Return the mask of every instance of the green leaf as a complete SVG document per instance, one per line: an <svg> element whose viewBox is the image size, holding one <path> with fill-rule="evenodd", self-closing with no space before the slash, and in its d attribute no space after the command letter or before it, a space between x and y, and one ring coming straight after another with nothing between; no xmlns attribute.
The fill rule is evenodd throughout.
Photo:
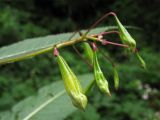
<svg viewBox="0 0 160 120"><path fill-rule="evenodd" d="M69 98L66 94L64 88L63 82L64 81L60 80L39 90L37 95L33 96L30 97L22 101L13 107L11 111L7 112L4 112L0 114L0 120L62 120L66 117L73 112L77 110L72 104L70 99ZM85 74L87 75L79 76L79 78L81 81L83 88L86 88L93 79L92 74Z"/></svg>
<svg viewBox="0 0 160 120"><path fill-rule="evenodd" d="M3 46L0 50L0 64L8 63L17 61L35 56L49 51L52 50L53 46L58 44L64 42L68 41L68 40L73 33L61 33L63 34L51 35L50 35L42 37L35 38L23 40L23 41L17 43L4 47ZM118 27L111 26L109 27L104 27L96 28L92 30L91 30L89 34L94 34L101 33L99 32L115 29ZM70 41L74 39L80 38L79 34L77 33L73 38L69 40ZM85 32L84 30L81 32Z"/></svg>

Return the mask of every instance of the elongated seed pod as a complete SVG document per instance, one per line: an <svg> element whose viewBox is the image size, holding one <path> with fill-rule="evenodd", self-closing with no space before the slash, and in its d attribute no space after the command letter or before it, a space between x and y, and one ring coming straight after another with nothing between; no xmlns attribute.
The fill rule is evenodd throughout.
<svg viewBox="0 0 160 120"><path fill-rule="evenodd" d="M98 88L99 86L100 91L110 96L110 94L108 82L104 76L100 68L97 57L97 53L95 50L93 54L93 59L94 71L94 75Z"/></svg>
<svg viewBox="0 0 160 120"><path fill-rule="evenodd" d="M136 46L136 42L129 33L119 20L117 17L118 16L114 16L116 20L116 22L118 26L119 34L123 44L125 44L129 46L132 51L135 51Z"/></svg>
<svg viewBox="0 0 160 120"><path fill-rule="evenodd" d="M147 69L146 64L142 57L140 56L138 52L136 52L136 55L140 62L142 67L146 70Z"/></svg>
<svg viewBox="0 0 160 120"><path fill-rule="evenodd" d="M121 39L123 43L128 45L130 48L130 50L134 52L135 54L136 48L136 42L131 36L129 33L121 23L117 17L118 16L114 16L116 20L120 34L119 34ZM145 69L147 69L146 66L145 62L142 58L138 53L137 51L136 54L136 55L140 62L142 67Z"/></svg>
<svg viewBox="0 0 160 120"><path fill-rule="evenodd" d="M58 64L61 72L62 78L64 80L64 84L67 92L71 99L74 106L78 107L80 109L84 110L87 104L87 98L83 93L83 91L79 81L78 80L76 76L70 68L64 59L59 54L57 57Z"/></svg>
<svg viewBox="0 0 160 120"><path fill-rule="evenodd" d="M89 44L90 43L84 42L81 44L83 45L84 53L86 57L89 61L91 64L93 61L93 53L92 49Z"/></svg>
<svg viewBox="0 0 160 120"><path fill-rule="evenodd" d="M118 89L119 85L119 76L117 71L115 67L113 68L114 76L114 86L116 90Z"/></svg>

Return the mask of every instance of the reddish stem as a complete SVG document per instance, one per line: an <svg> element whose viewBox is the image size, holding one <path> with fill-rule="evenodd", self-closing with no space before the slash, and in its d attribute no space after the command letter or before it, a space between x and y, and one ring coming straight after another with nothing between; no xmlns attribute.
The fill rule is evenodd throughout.
<svg viewBox="0 0 160 120"><path fill-rule="evenodd" d="M96 43L92 42L91 44L93 51L97 51L98 49Z"/></svg>
<svg viewBox="0 0 160 120"><path fill-rule="evenodd" d="M76 47L77 46L73 45L73 48L81 59L92 69L93 68L92 64L88 63L90 62L88 61L84 58Z"/></svg>
<svg viewBox="0 0 160 120"><path fill-rule="evenodd" d="M100 40L103 46L104 45L111 44L117 46L128 48L130 46L126 45L117 43L108 41L106 40Z"/></svg>
<svg viewBox="0 0 160 120"><path fill-rule="evenodd" d="M87 31L84 35L84 36L88 34L90 30L96 26L98 25L96 24L99 24L101 22L110 15L116 16L117 15L113 12L108 12L110 13L107 13L95 22Z"/></svg>
<svg viewBox="0 0 160 120"><path fill-rule="evenodd" d="M112 34L116 33L114 34L119 34L119 32L117 31L108 31L106 32L102 32L99 34L97 35L103 35Z"/></svg>
<svg viewBox="0 0 160 120"><path fill-rule="evenodd" d="M55 46L54 49L53 54L56 58L59 54L59 52L57 48Z"/></svg>
<svg viewBox="0 0 160 120"><path fill-rule="evenodd" d="M102 32L98 34L94 34L90 35L93 37L97 37L102 36L101 39L102 37L103 39L103 35L112 34L119 34L119 32L117 31L109 31L105 32Z"/></svg>

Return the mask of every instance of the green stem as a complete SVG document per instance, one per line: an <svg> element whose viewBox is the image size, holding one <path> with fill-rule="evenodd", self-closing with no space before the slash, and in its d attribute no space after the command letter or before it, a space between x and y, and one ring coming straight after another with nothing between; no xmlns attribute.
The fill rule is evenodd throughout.
<svg viewBox="0 0 160 120"><path fill-rule="evenodd" d="M86 88L84 92L86 94L90 93L89 92L93 86L95 82L94 78L93 80L91 80L89 84Z"/></svg>
<svg viewBox="0 0 160 120"><path fill-rule="evenodd" d="M57 48L60 48L66 46L73 45L79 42L83 42L88 40L99 41L97 39L93 37L87 36L83 37L85 36L83 36L77 39L75 39L61 43L56 45Z"/></svg>

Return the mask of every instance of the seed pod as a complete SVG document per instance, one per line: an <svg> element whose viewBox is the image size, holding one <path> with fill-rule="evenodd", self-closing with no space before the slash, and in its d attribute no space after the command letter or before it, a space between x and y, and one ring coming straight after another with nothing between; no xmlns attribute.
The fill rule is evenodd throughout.
<svg viewBox="0 0 160 120"><path fill-rule="evenodd" d="M83 93L83 91L79 81L78 80L76 76L70 68L64 59L59 55L57 57L58 65L59 65L62 77L63 81L64 79L64 84L67 92L71 99L74 106L79 108L80 109L84 110L87 104L87 98Z"/></svg>
<svg viewBox="0 0 160 120"><path fill-rule="evenodd" d="M145 69L147 69L146 64L142 57L140 56L138 52L136 52L136 55L140 62L142 67Z"/></svg>
<svg viewBox="0 0 160 120"><path fill-rule="evenodd" d="M136 46L136 42L131 36L129 33L122 24L117 17L116 15L115 17L118 27L118 29L120 33L119 34L123 44L125 44L129 46L132 51L135 51Z"/></svg>
<svg viewBox="0 0 160 120"><path fill-rule="evenodd" d="M84 42L85 43L82 43L84 49L84 53L86 57L89 61L90 62L92 63L93 61L93 53L92 49L88 43Z"/></svg>
<svg viewBox="0 0 160 120"><path fill-rule="evenodd" d="M96 51L94 51L93 56L94 71L94 75L96 82L98 86L101 91L102 92L110 96L112 94L110 94L108 82L104 76L101 70L98 62L97 55Z"/></svg>
<svg viewBox="0 0 160 120"><path fill-rule="evenodd" d="M113 68L114 76L114 84L116 91L118 89L119 85L119 78L118 73L115 67Z"/></svg>

